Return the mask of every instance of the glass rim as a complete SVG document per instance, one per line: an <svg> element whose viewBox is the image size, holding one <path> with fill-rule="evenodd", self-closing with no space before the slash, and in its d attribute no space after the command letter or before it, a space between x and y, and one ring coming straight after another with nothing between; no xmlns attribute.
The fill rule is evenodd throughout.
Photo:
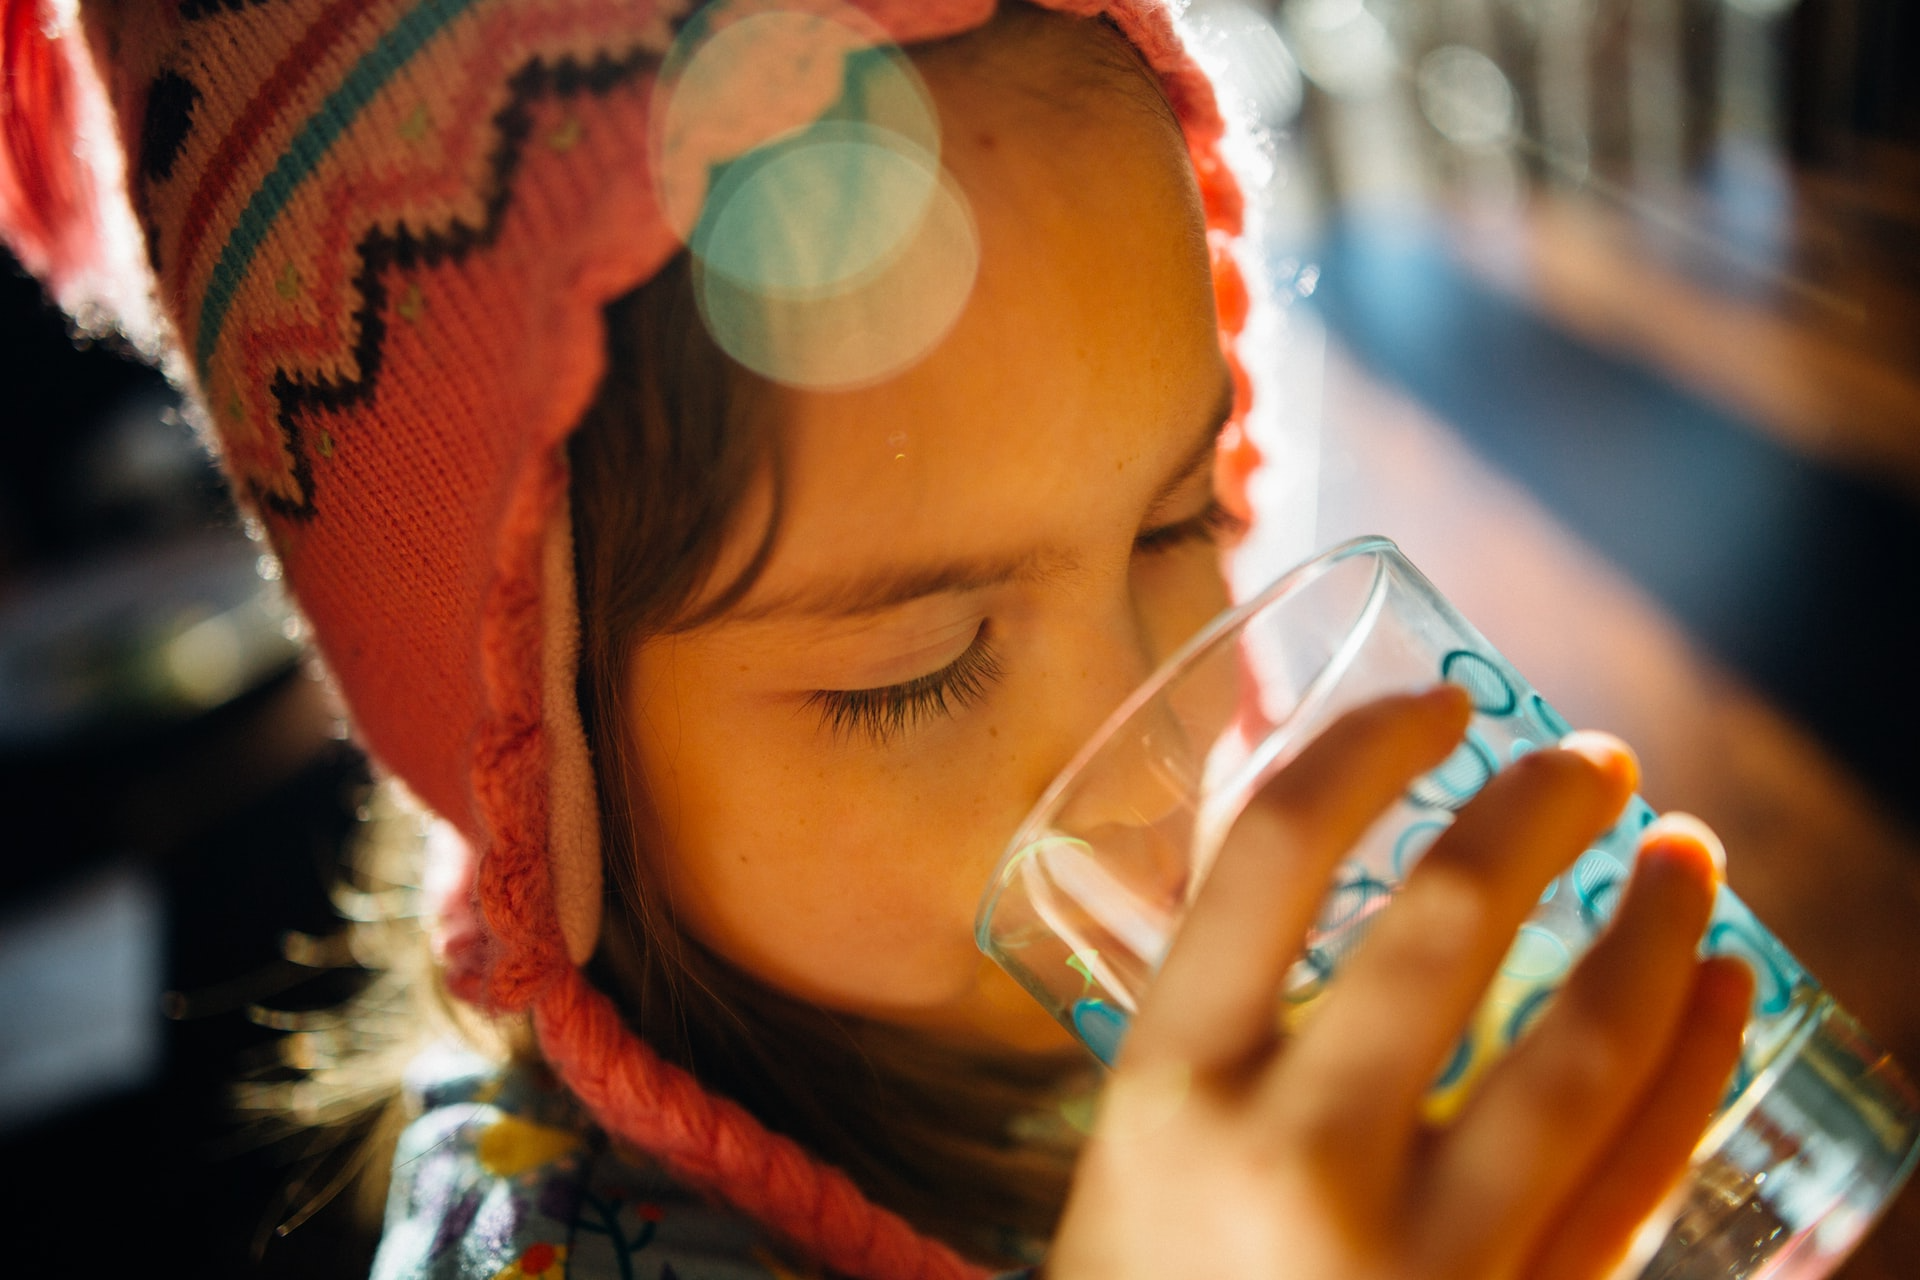
<svg viewBox="0 0 1920 1280"><path fill-rule="evenodd" d="M1114 709L1059 771L1019 824L992 870L977 909L974 934L977 949L991 957L990 924L1017 858L1042 835L1066 794L1127 722L1168 687L1196 656L1275 601L1309 585L1337 565L1358 556L1384 553L1405 558L1395 541L1383 535L1371 534L1354 537L1335 545L1286 570L1252 596L1215 617L1164 659L1150 676Z"/></svg>

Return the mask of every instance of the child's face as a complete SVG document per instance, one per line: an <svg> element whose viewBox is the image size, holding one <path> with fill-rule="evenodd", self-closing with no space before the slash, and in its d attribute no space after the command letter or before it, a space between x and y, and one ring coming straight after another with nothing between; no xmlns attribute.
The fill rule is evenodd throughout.
<svg viewBox="0 0 1920 1280"><path fill-rule="evenodd" d="M1082 741L1167 652L1224 605L1212 489L1213 443L1229 403L1198 203L1178 130L1142 89L1076 85L1044 102L1008 80L1057 77L1060 52L989 51L988 61L939 51L918 60L945 123L946 161L971 203L982 247L977 284L955 328L923 362L883 384L851 392L784 392L778 407L788 467L780 536L770 562L738 608L697 629L643 642L628 672L629 728L666 843L655 869L683 928L770 985L826 1006L1027 1049L1065 1042L1053 1021L975 949L971 930L978 897L1014 825ZM715 582L726 583L757 545L768 507L762 490L723 553ZM1072 39L1112 38L1090 26Z"/></svg>

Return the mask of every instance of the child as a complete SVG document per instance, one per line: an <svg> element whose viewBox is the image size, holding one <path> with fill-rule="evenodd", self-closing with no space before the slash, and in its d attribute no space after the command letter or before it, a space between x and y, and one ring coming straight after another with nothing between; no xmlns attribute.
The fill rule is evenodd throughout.
<svg viewBox="0 0 1920 1280"><path fill-rule="evenodd" d="M1373 815L1458 742L1467 709L1449 690L1382 701L1343 720L1271 786L1223 854L1131 1035L1085 1148L1053 1116L1083 1088L1084 1054L971 946L972 910L1003 839L1076 745L1154 664L1225 603L1217 545L1241 520L1246 389L1232 346L1247 303L1229 252L1240 214L1210 87L1147 0L994 7L990 2L676 6L601 0L204 0L88 7L84 42L30 0L8 0L8 74L37 91L0 178L12 243L71 302L111 273L110 164L77 165L49 136L112 137L84 93L97 66L127 151L127 182L185 380L206 405L233 482L264 524L369 749L440 817L441 965L452 993L532 1035L521 1066L432 1060L414 1084L425 1112L402 1139L377 1275L958 1275L1045 1257L1048 1276L1566 1277L1604 1274L1681 1167L1731 1064L1747 999L1741 971L1692 958L1716 876L1705 838L1672 830L1651 842L1616 924L1532 1035L1444 1128L1421 1121L1420 1097L1541 884L1611 822L1634 783L1631 757L1593 734L1524 759L1463 811L1308 1029L1282 1044L1275 995L1329 871Z"/></svg>

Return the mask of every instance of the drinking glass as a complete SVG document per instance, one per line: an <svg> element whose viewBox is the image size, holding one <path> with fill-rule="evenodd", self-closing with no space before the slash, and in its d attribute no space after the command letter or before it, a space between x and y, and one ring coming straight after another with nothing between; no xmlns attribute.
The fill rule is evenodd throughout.
<svg viewBox="0 0 1920 1280"><path fill-rule="evenodd" d="M1503 765L1565 736L1570 726L1385 538L1350 540L1291 571L1196 635L1118 709L1051 786L1012 840L982 899L977 942L1101 1059L1111 1065L1136 1007L1225 835L1258 789L1342 712L1381 696L1450 681L1469 691L1474 709L1463 743L1441 765L1417 779L1342 862L1283 987L1281 1018L1289 1026L1308 1016L1429 844ZM1641 1280L1801 1280L1828 1275L1911 1171L1920 1137L1920 1099L1899 1069L1732 893L1720 889L1700 950L1739 957L1754 971L1756 988L1738 1067L1662 1234L1655 1225L1639 1250ZM1444 1121L1488 1065L1527 1031L1615 910L1652 809L1635 795L1616 824L1547 887L1426 1099L1430 1117Z"/></svg>

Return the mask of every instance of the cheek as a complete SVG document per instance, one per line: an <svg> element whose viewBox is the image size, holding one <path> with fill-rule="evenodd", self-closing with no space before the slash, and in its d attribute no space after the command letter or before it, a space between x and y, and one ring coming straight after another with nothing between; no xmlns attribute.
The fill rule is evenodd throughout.
<svg viewBox="0 0 1920 1280"><path fill-rule="evenodd" d="M809 1000L858 1011L934 1006L965 997L980 965L971 935L974 908L998 852L983 788L954 785L954 778L979 777L978 765L877 768L828 750L810 733L726 732L717 719L680 737L670 767L663 752L652 753L656 769L671 768L672 790L660 876L680 920L697 938L765 982Z"/></svg>
<svg viewBox="0 0 1920 1280"><path fill-rule="evenodd" d="M1162 661L1232 603L1219 549L1208 543L1197 543L1140 561L1132 571L1136 607L1155 665Z"/></svg>

